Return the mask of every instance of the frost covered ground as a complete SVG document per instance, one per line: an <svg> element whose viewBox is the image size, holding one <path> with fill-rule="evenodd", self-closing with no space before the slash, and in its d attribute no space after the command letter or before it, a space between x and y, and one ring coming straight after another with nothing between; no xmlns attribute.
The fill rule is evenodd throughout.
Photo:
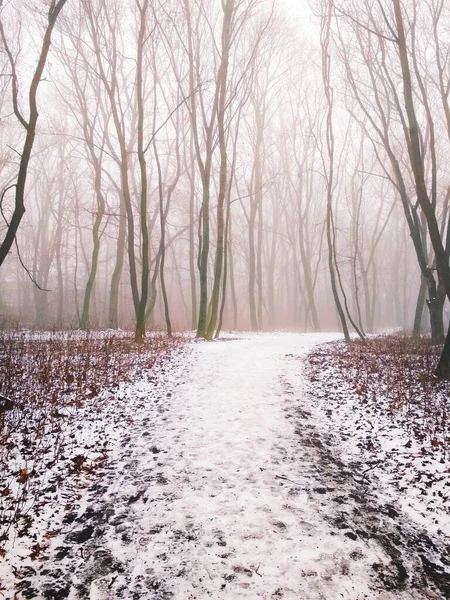
<svg viewBox="0 0 450 600"><path fill-rule="evenodd" d="M334 432L338 436L340 456L359 464L360 479L363 484L376 484L387 496L391 496L415 521L424 523L436 533L442 530L450 533L450 406L449 383L433 381L432 370L438 359L426 349L427 339L417 344L411 338L399 336L380 336L363 344L359 342L324 344L308 355L308 393L316 399L315 412L323 424L324 431ZM421 357L413 352L418 348L423 349Z"/></svg>
<svg viewBox="0 0 450 600"><path fill-rule="evenodd" d="M450 597L448 549L450 522L442 504L431 514L418 508L419 496L413 511L386 474L372 480L358 442L360 420L350 418L357 405L338 408L315 386L306 382L304 357L316 345L333 339L333 334L263 334L231 337L211 343L195 342L179 347L154 371L118 388L98 419L86 419L84 435L101 440L107 456L92 470L80 468L75 482L70 479L54 492L50 491L25 539L14 539L14 548L0 564L0 576L3 598L116 600L120 598L133 600L258 598L379 600ZM350 424L342 440L344 420L348 418Z"/></svg>

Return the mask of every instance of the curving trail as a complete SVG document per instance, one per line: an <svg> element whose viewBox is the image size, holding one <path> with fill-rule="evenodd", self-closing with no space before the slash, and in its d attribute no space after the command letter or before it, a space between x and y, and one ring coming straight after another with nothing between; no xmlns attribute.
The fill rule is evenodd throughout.
<svg viewBox="0 0 450 600"><path fill-rule="evenodd" d="M130 420L105 469L81 496L78 510L66 516L62 533L50 547L45 572L29 579L28 598L119 599L262 599L279 598L298 600L444 598L443 592L429 580L417 552L408 548L409 539L420 549L421 539L412 526L363 491L352 475L352 466L339 462L338 441L323 433L310 408L314 400L304 395L301 358L313 345L333 339L333 334L265 334L208 343L194 342L181 352L156 381L143 380L122 389Z"/></svg>

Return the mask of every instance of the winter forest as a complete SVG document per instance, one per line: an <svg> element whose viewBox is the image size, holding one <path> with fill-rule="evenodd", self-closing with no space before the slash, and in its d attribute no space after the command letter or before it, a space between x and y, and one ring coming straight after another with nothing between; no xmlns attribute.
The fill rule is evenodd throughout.
<svg viewBox="0 0 450 600"><path fill-rule="evenodd" d="M195 329L200 336L213 337L220 329L320 331L339 327L360 334L394 326L418 332L431 326L436 340L442 340L445 299L450 290L446 265L439 267L439 253L449 254L447 227L450 196L447 161L450 136L448 7L446 1L341 3L319 2L302 8L260 0L231 1L125 2L91 0L84 2L3 2L1 41L2 231L1 264L1 320L41 328L134 328L140 337L146 328Z"/></svg>
<svg viewBox="0 0 450 600"><path fill-rule="evenodd" d="M450 5L449 0L0 0L0 599L181 600L200 599L393 600L450 598Z"/></svg>

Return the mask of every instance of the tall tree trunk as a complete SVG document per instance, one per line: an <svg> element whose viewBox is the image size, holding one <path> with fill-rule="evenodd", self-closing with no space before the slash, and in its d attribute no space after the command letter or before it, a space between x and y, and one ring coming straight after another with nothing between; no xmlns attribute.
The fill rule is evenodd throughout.
<svg viewBox="0 0 450 600"><path fill-rule="evenodd" d="M197 290L195 264L195 220L194 216L195 212L195 186L194 163L194 152L192 136L191 134L189 149L190 162L189 167L190 194L189 205L189 270L190 278L191 300L191 327L195 330L197 319Z"/></svg>
<svg viewBox="0 0 450 600"><path fill-rule="evenodd" d="M145 334L145 318L148 299L149 287L149 234L147 218L147 195L148 191L147 174L147 168L144 145L144 101L143 78L143 57L145 41L147 36L147 12L149 3L148 0L143 0L142 5L138 2L136 3L138 7L140 15L140 19L137 52L136 81L136 90L138 118L137 121L137 153L140 171L140 216L142 251L141 283L140 295L136 313L136 328L135 338L138 343L143 341Z"/></svg>
<svg viewBox="0 0 450 600"><path fill-rule="evenodd" d="M217 209L217 237L214 267L214 279L211 300L211 313L206 332L206 339L212 339L217 325L222 273L223 269L225 228L224 215L224 207L227 188L227 171L228 163L227 144L225 128L225 117L227 92L229 57L231 41L231 29L235 0L226 0L222 2L223 16L221 55L221 63L219 68L217 85L219 90L217 110L218 139L220 155L220 164L219 187Z"/></svg>
<svg viewBox="0 0 450 600"><path fill-rule="evenodd" d="M234 267L234 260L232 240L233 240L232 229L232 223L231 212L230 210L229 230L229 234L228 247L227 251L229 268L230 274L230 287L232 303L233 311L233 329L236 330L238 329L238 306L236 289Z"/></svg>
<svg viewBox="0 0 450 600"><path fill-rule="evenodd" d="M261 184L260 191L256 193L261 195L257 203L258 218L257 241L257 279L258 301L257 306L258 324L259 330L263 329L263 271L262 261L263 233L263 213L262 190L262 175L261 178Z"/></svg>
<svg viewBox="0 0 450 600"><path fill-rule="evenodd" d="M126 218L122 211L125 211L122 195L120 194L121 199L119 209L119 225L116 251L115 264L110 284L108 322L108 327L111 329L118 329L119 325L119 288L123 270L125 252L126 234Z"/></svg>
<svg viewBox="0 0 450 600"><path fill-rule="evenodd" d="M345 340L350 342L350 336L344 311L339 296L336 278L334 254L335 254L335 235L333 223L333 200L334 178L334 150L333 115L333 91L330 80L330 57L329 53L330 37L331 13L331 5L326 8L326 12L322 15L321 32L322 54L322 73L323 85L327 102L326 127L326 143L328 162L328 172L326 175L326 200L327 204L326 217L326 232L328 248L328 266L330 277L333 297L334 301Z"/></svg>
<svg viewBox="0 0 450 600"><path fill-rule="evenodd" d="M98 262L100 250L100 229L104 216L106 203L102 192L101 173L101 164L95 157L94 162L95 177L94 185L97 201L97 210L95 214L92 236L93 238L93 247L89 274L85 289L82 313L79 325L81 329L86 329L89 325L89 313L91 298L94 286L98 268Z"/></svg>
<svg viewBox="0 0 450 600"><path fill-rule="evenodd" d="M249 263L249 299L250 323L252 331L257 331L259 328L257 317L256 298L256 261L255 238L255 228L257 212L256 202L252 198L250 209L250 214L248 224Z"/></svg>
<svg viewBox="0 0 450 600"><path fill-rule="evenodd" d="M158 175L158 190L159 202L160 224L161 231L160 234L160 249L159 272L160 282L163 301L163 306L167 332L168 336L172 337L172 327L165 281L165 275L164 271L166 250L165 247L166 223L164 205L163 180L160 160L155 139L154 144L154 151L156 160Z"/></svg>
<svg viewBox="0 0 450 600"><path fill-rule="evenodd" d="M199 305L199 311L197 329L197 337L205 337L206 333L208 301L208 262L210 239L209 204L210 206L210 166L207 172L202 177L203 193L201 211L201 245L199 265L200 292Z"/></svg>
<svg viewBox="0 0 450 600"><path fill-rule="evenodd" d="M230 215L231 211L230 192L228 192L225 231L224 261L224 270L222 284L222 296L218 323L215 334L216 339L219 336L222 329L224 312L226 301L227 286L228 272L228 250L230 242Z"/></svg>

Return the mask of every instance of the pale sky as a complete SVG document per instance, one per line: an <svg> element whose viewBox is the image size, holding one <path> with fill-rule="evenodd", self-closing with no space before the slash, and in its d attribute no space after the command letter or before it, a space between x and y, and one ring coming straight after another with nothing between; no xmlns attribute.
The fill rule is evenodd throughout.
<svg viewBox="0 0 450 600"><path fill-rule="evenodd" d="M311 9L306 0L278 0L280 7L285 7L287 12L289 11L292 15L297 17L308 18L311 13Z"/></svg>
<svg viewBox="0 0 450 600"><path fill-rule="evenodd" d="M311 33L310 25L312 20L314 21L313 11L308 0L277 0L280 9L286 14L297 20L299 26L306 34ZM316 33L314 30L314 36Z"/></svg>

